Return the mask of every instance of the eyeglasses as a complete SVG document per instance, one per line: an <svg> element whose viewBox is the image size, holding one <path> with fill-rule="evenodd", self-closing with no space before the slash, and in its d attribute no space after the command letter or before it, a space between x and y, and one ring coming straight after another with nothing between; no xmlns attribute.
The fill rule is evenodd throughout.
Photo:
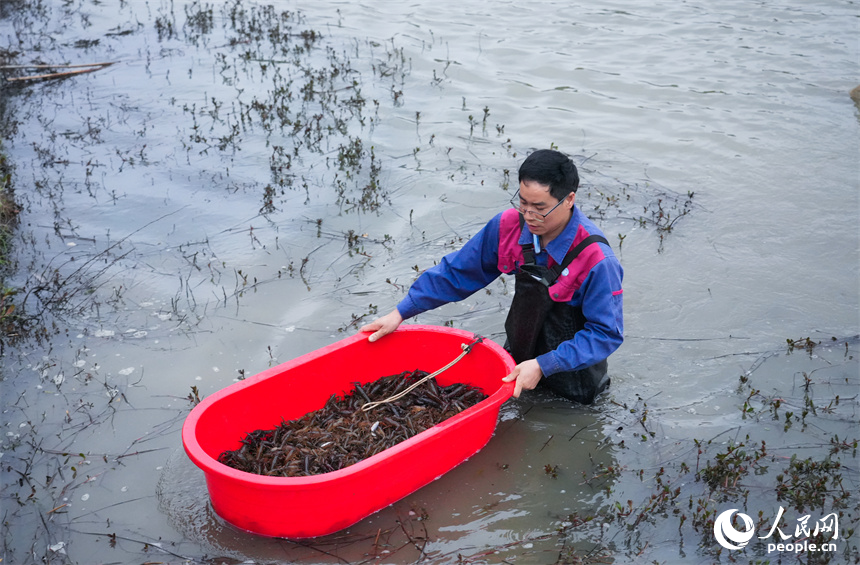
<svg viewBox="0 0 860 565"><path fill-rule="evenodd" d="M566 199L562 199L545 214L532 210L530 210L522 206L519 202L519 190L510 201L511 206L523 215L529 214L537 221L543 223L548 215L564 202Z"/></svg>

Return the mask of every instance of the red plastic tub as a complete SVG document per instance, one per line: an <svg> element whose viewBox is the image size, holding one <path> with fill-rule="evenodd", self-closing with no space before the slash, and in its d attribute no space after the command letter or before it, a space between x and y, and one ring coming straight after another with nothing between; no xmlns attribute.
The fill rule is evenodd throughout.
<svg viewBox="0 0 860 565"><path fill-rule="evenodd" d="M350 394L356 382L370 382L385 376L418 369L434 373L462 353L461 344L474 342L473 334L456 329L419 325L402 325L397 331L374 343L367 342L368 333L357 334L248 378L208 396L191 411L184 424L181 438L189 458L204 471L212 506L219 516L239 528L268 537L307 538L334 533L393 503L433 481L483 448L495 431L501 404L511 397L514 385L500 380L514 368L514 361L502 347L486 339L436 379L442 387L461 382L481 389L489 398L424 432L356 464L337 471L308 477L269 477L239 471L216 461L221 452L239 448L242 440L250 431L275 428L283 420L293 420L322 407L332 394Z"/></svg>

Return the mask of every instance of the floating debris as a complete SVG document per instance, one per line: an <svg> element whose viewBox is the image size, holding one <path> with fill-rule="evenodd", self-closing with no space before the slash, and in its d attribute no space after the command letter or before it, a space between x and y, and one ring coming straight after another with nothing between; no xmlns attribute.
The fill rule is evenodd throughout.
<svg viewBox="0 0 860 565"><path fill-rule="evenodd" d="M418 370L380 378L374 382L356 385L354 394L343 397L332 395L324 407L297 420L282 423L274 429L253 431L244 438L240 449L223 452L218 459L221 463L242 471L261 475L291 477L316 475L342 469L377 454L430 428L487 398L480 390L462 383L440 388L433 378L426 381L402 398L383 404L369 411L362 411L362 406L373 398L384 399L396 395L429 374Z"/></svg>

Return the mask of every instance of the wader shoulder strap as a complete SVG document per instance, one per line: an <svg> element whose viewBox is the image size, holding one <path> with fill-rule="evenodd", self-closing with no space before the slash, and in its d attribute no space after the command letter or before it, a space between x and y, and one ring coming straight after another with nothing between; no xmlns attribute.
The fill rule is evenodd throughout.
<svg viewBox="0 0 860 565"><path fill-rule="evenodd" d="M603 243L609 246L609 242L603 236L597 235L589 235L567 253L561 264L554 265L551 269L555 275L554 280L557 278L584 249L593 243Z"/></svg>

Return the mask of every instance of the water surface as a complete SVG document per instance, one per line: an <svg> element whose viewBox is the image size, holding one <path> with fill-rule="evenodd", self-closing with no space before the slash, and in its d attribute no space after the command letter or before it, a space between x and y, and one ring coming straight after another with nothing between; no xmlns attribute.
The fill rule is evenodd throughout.
<svg viewBox="0 0 860 565"><path fill-rule="evenodd" d="M834 443L856 440L858 412L858 110L847 94L858 83L857 7L850 2L566 3L349 2L209 4L129 1L112 4L44 1L0 8L0 53L14 64L115 62L102 70L64 79L9 82L1 90L9 127L4 142L23 209L15 243L17 267L5 284L30 289L24 309L44 312L45 336L3 349L4 560L8 562L215 562L214 557L264 562L451 561L546 563L605 555L617 562L711 562L729 559L690 508L703 498L714 512L740 507L771 520L780 505L774 485L793 455L822 461ZM201 474L182 453L179 434L193 388L203 397L247 376L352 334L363 321L392 309L417 275L481 228L513 195L516 168L529 151L554 146L574 156L584 181L576 202L602 226L625 267L625 344L611 359L612 390L593 408L532 396L505 406L496 436L485 450L438 481L339 535L305 544L263 539L232 528L211 512ZM513 283L501 279L465 301L419 316L416 322L460 327L500 341ZM737 444L756 445L768 444L770 469L744 475L734 487L710 492L694 468ZM843 489L858 490L857 454L837 448ZM664 507L648 506L663 480L682 491ZM835 558L848 560L857 544L842 535ZM841 524L857 523L856 497ZM787 348L787 341L810 337L810 347ZM7 79L42 71L4 70ZM764 541L745 554L765 558ZM834 503L808 511L817 520Z"/></svg>

